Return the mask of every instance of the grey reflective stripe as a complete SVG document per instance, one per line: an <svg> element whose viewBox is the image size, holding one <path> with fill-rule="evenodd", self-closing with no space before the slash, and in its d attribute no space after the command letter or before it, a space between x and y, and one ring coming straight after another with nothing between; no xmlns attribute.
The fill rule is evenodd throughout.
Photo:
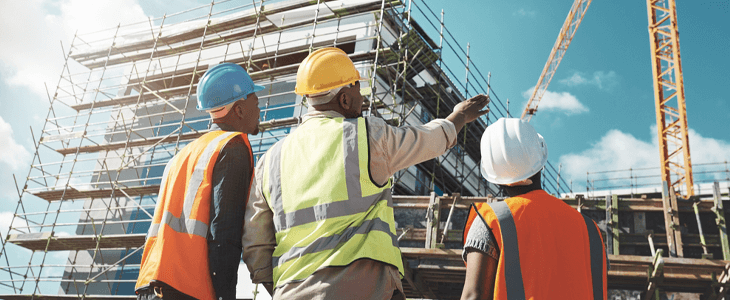
<svg viewBox="0 0 730 300"><path fill-rule="evenodd" d="M360 179L359 150L358 143L358 119L343 119L343 129L344 163L348 200L357 199L362 198ZM365 202L363 201L357 200L360 202Z"/></svg>
<svg viewBox="0 0 730 300"><path fill-rule="evenodd" d="M591 267L591 271L594 299L603 299L603 272L604 268L603 261L603 247L599 233L592 219L584 215L582 215L585 221L587 227L590 247Z"/></svg>
<svg viewBox="0 0 730 300"><path fill-rule="evenodd" d="M269 151L271 158L269 168L269 176L270 200L273 208L274 222L277 232L293 227L325 219L357 214L366 211L372 206L382 200L387 200L389 208L393 206L391 193L390 189L385 189L380 193L363 197L361 189L358 138L358 119L344 119L343 124L343 138L346 184L348 196L347 200L317 205L285 213L283 209L280 174L281 170L281 152L282 142L275 144Z"/></svg>
<svg viewBox="0 0 730 300"><path fill-rule="evenodd" d="M285 215L283 211L283 206L282 197L280 165L281 165L281 148L284 142L283 140L274 144L266 154L270 155L268 180L270 192L270 200L274 215L273 219L276 231L279 232L285 228L286 222Z"/></svg>
<svg viewBox="0 0 730 300"><path fill-rule="evenodd" d="M393 246L398 247L397 237L390 231L390 227L388 223L378 218L370 220L365 220L360 226L347 228L340 234L318 238L308 245L304 247L294 247L287 252L278 257L272 257L272 267L276 268L290 260L298 258L306 254L335 249L337 246L346 242L352 238L357 234L367 234L373 231L379 231L387 233L391 237Z"/></svg>
<svg viewBox="0 0 730 300"><path fill-rule="evenodd" d="M198 220L192 219L177 218L173 214L166 210L163 214L162 219L160 224L151 224L149 232L147 238L156 237L162 224L168 224L172 230L180 233L184 233L201 236L206 239L208 230L208 225Z"/></svg>
<svg viewBox="0 0 730 300"><path fill-rule="evenodd" d="M179 218L174 216L168 211L164 211L160 224L152 223L148 231L147 238L153 237L157 236L161 224L167 224L176 232L198 235L204 238L207 238L208 225L200 221L188 218L192 213L192 209L198 190L204 179L204 173L208 164L216 150L219 142L231 136L240 133L234 132L225 132L212 140L208 144L199 158L195 166L192 174L188 182L183 206L183 210ZM162 179L160 195L164 190L170 166L175 157L166 165ZM159 198L157 205L160 205Z"/></svg>
<svg viewBox="0 0 730 300"><path fill-rule="evenodd" d="M202 154L198 159L193 172L188 183L188 189L187 187L181 218L185 218L191 215L193 205L195 202L196 195L201 184L204 179L204 174L207 164L211 159L217 148L217 144L222 140L227 138L234 134L238 134L238 132L225 132L212 140L212 141L208 143Z"/></svg>
<svg viewBox="0 0 730 300"><path fill-rule="evenodd" d="M165 167L162 175L160 188L158 192L158 197L163 194L164 189L165 191L167 179L170 167L175 159L174 157L169 160ZM148 239L157 235L159 228L159 224L153 223L148 230L147 234L146 239ZM155 210L156 211L160 206L162 202L158 199Z"/></svg>
<svg viewBox="0 0 730 300"><path fill-rule="evenodd" d="M502 254L504 258L505 272L505 279L508 299L525 299L525 295L519 255L519 248L516 227L512 214L507 203L501 202L488 203L493 210L498 220L502 239Z"/></svg>

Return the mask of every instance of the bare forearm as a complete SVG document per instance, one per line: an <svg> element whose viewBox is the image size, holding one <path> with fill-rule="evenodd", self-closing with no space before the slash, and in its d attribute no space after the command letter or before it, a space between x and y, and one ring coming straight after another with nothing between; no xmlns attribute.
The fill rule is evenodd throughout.
<svg viewBox="0 0 730 300"><path fill-rule="evenodd" d="M467 253L467 268L464 288L462 293L461 300L470 300L477 299L482 300L489 299L493 299L497 265L497 260L486 254L480 251L475 251Z"/></svg>
<svg viewBox="0 0 730 300"><path fill-rule="evenodd" d="M463 113L459 112L452 112L446 119L450 121L454 124L455 129L457 133L462 129L467 122L466 121L466 117Z"/></svg>

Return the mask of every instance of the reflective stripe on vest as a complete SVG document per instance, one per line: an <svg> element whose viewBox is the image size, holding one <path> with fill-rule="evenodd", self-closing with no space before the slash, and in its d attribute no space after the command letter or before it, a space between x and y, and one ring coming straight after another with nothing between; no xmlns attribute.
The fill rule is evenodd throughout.
<svg viewBox="0 0 730 300"><path fill-rule="evenodd" d="M213 181L213 171L220 152L230 140L238 136L242 138L248 150L251 167L253 173L253 157L247 135L239 132L212 131L200 137L186 146L169 161L164 170L154 216L146 239L135 290L149 287L151 283L165 284L193 298L211 300L216 296L209 273L207 237L210 223L210 211ZM246 201L248 195L242 195Z"/></svg>
<svg viewBox="0 0 730 300"><path fill-rule="evenodd" d="M491 228L499 248L500 256L498 260L494 295L495 299L564 298L570 295L587 299L605 299L606 261L604 261L604 249L600 231L594 221L588 217L577 212L559 199L555 198L541 190L493 203L475 203L470 207L463 233L465 242L472 225L477 219ZM543 276L566 276L564 280L544 280ZM549 260L559 256L561 260Z"/></svg>
<svg viewBox="0 0 730 300"><path fill-rule="evenodd" d="M519 248L515 223L507 203L503 202L496 202L490 204L498 220L502 234L503 248L503 252L505 263L505 278L507 289L507 294L509 299L525 299L525 294L521 269L519 254Z"/></svg>
<svg viewBox="0 0 730 300"><path fill-rule="evenodd" d="M380 188L371 181L369 172L367 126L364 118L352 119L337 118L333 119L315 118L306 121L283 141L276 143L264 157L263 194L272 210L276 230L277 246L273 256L274 278L275 287L289 282L302 280L323 267L346 265L359 258L370 258L394 265L403 272L393 216L390 182Z"/></svg>
<svg viewBox="0 0 730 300"><path fill-rule="evenodd" d="M196 188L188 188L184 200L183 211L180 217L176 217L168 211L164 211L162 218L160 223L152 223L148 231L147 238L156 237L159 231L161 224L167 224L176 232L192 234L207 238L208 229L208 224L195 219L189 219L198 189ZM188 187L199 187L203 181L204 174L207 165L213 155L218 149L218 145L222 140L232 138L232 135L241 133L233 132L224 132L208 144L198 160L190 179ZM172 159L166 166L163 175L160 191L164 191L170 166L174 159Z"/></svg>

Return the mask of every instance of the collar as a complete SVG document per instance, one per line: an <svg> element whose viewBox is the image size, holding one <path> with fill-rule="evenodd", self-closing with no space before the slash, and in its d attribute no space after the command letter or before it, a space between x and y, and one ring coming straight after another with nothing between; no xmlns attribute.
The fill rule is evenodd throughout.
<svg viewBox="0 0 730 300"><path fill-rule="evenodd" d="M210 131L220 131L218 130L227 131L236 131L230 125L223 123L211 123L210 127Z"/></svg>
<svg viewBox="0 0 730 300"><path fill-rule="evenodd" d="M319 118L344 118L346 117L337 112L332 110L324 111L312 110L307 113L303 116L302 117L302 123L303 123L310 119Z"/></svg>

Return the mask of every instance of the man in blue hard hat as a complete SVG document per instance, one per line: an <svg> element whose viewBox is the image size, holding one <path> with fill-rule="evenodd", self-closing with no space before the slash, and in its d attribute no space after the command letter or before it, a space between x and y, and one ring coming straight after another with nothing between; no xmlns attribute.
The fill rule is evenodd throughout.
<svg viewBox="0 0 730 300"><path fill-rule="evenodd" d="M257 246L275 241L273 230L246 230L246 224L255 210L249 207L248 195L254 178L253 155L247 134L258 134L259 113L257 92L265 88L257 85L240 65L225 63L210 68L200 79L197 92L198 110L209 112L213 122L209 132L187 145L172 158L165 168L153 220L148 233L136 288L138 299L236 299L237 274L240 259L246 263L254 283L261 283L272 293L272 280L271 257L274 248Z"/></svg>

